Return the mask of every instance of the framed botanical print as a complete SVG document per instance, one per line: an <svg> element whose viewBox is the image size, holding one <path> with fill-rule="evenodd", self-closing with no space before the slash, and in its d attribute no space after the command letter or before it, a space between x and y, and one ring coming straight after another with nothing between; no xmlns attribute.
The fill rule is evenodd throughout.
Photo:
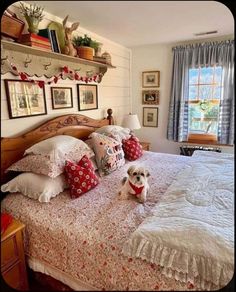
<svg viewBox="0 0 236 292"><path fill-rule="evenodd" d="M159 103L159 90L143 90L142 93L142 104L154 105L158 105Z"/></svg>
<svg viewBox="0 0 236 292"><path fill-rule="evenodd" d="M158 108L156 107L144 107L143 110L143 126L146 127L158 127Z"/></svg>
<svg viewBox="0 0 236 292"><path fill-rule="evenodd" d="M5 79L4 81L5 85L7 101L8 105L10 119L17 118L28 117L40 115L46 115L47 113L44 84L41 88L38 84L28 81L10 79Z"/></svg>
<svg viewBox="0 0 236 292"><path fill-rule="evenodd" d="M147 71L142 73L142 86L145 87L159 87L160 85L160 71Z"/></svg>
<svg viewBox="0 0 236 292"><path fill-rule="evenodd" d="M71 108L73 107L72 92L72 88L70 87L51 87L52 106L53 109L58 109Z"/></svg>
<svg viewBox="0 0 236 292"><path fill-rule="evenodd" d="M91 85L77 84L78 92L78 99L79 111L82 111L96 109L98 108L98 102L97 89L97 85Z"/></svg>

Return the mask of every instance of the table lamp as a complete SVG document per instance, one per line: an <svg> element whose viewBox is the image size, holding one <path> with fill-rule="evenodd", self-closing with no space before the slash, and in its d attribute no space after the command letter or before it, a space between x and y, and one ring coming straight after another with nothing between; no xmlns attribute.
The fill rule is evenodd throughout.
<svg viewBox="0 0 236 292"><path fill-rule="evenodd" d="M130 134L133 134L133 130L138 129L142 128L141 127L137 114L130 114L132 113L129 114L124 116L123 123L122 122L123 127L128 128L132 131L131 132Z"/></svg>

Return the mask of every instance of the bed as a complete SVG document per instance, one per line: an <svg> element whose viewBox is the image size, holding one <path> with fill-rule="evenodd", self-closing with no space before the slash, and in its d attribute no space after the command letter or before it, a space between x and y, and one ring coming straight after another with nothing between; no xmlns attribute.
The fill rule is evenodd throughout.
<svg viewBox="0 0 236 292"><path fill-rule="evenodd" d="M140 257L124 255L124 247L135 232L149 218L155 214L154 210L163 200L171 187L176 181L178 174L184 171L191 165L192 157L150 152L145 151L142 157L135 162L146 166L151 174L149 180L150 190L146 204L140 204L134 199L120 200L118 196L118 190L120 186L120 181L126 174L127 170L134 162L128 162L123 166L115 171L101 178L100 185L77 199L71 199L67 190L63 192L48 203L41 203L26 197L21 194L9 194L2 200L2 210L7 211L26 225L25 240L25 250L29 267L34 271L48 275L67 285L74 290L149 290L190 290L218 289L218 286L211 283L203 287L189 280L177 280L175 276L163 273L163 267L161 263L151 262ZM7 180L4 170L23 155L25 149L37 142L59 134L70 135L84 140L96 129L108 124L112 124L111 110L107 119L96 120L80 115L72 115L62 116L48 122L22 136L13 138L2 138L2 169L3 179ZM207 158L200 156L194 158L203 163ZM233 160L230 155L228 161Z"/></svg>

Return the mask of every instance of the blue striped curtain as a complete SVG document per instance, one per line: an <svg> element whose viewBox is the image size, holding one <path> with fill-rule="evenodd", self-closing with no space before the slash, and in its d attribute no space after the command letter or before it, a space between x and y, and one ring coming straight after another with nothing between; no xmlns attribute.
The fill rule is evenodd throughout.
<svg viewBox="0 0 236 292"><path fill-rule="evenodd" d="M210 42L198 44L194 44L185 46L180 46L173 48L173 61L172 76L171 95L169 107L169 115L167 133L167 139L180 142L187 141L188 133L188 107L187 103L189 94L188 90L188 73L190 68L195 68L213 66L217 65L223 67L223 92L220 104L220 108L218 134L218 143L231 145L234 144L234 40L227 40L229 41L217 42Z"/></svg>

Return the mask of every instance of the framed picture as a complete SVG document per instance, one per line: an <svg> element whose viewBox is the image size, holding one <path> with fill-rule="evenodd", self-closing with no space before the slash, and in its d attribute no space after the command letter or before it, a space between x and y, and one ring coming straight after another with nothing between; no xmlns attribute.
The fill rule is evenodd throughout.
<svg viewBox="0 0 236 292"><path fill-rule="evenodd" d="M71 108L73 107L72 92L72 88L70 87L51 87L52 106L53 109L58 109Z"/></svg>
<svg viewBox="0 0 236 292"><path fill-rule="evenodd" d="M148 90L143 90L142 93L142 104L154 105L158 105L159 103L159 91L157 90L152 90L146 91Z"/></svg>
<svg viewBox="0 0 236 292"><path fill-rule="evenodd" d="M99 108L98 107L97 86L98 85L91 85L77 84L78 92L78 99L79 111L90 110Z"/></svg>
<svg viewBox="0 0 236 292"><path fill-rule="evenodd" d="M159 87L160 85L160 71L147 71L142 73L142 83L143 87Z"/></svg>
<svg viewBox="0 0 236 292"><path fill-rule="evenodd" d="M158 108L148 107L144 107L143 110L143 126L146 127L158 127Z"/></svg>
<svg viewBox="0 0 236 292"><path fill-rule="evenodd" d="M4 81L6 90L6 94L9 112L10 119L17 118L27 117L41 115L46 115L47 113L45 95L45 90L44 85L41 89L38 84L27 81L19 80L5 79Z"/></svg>

